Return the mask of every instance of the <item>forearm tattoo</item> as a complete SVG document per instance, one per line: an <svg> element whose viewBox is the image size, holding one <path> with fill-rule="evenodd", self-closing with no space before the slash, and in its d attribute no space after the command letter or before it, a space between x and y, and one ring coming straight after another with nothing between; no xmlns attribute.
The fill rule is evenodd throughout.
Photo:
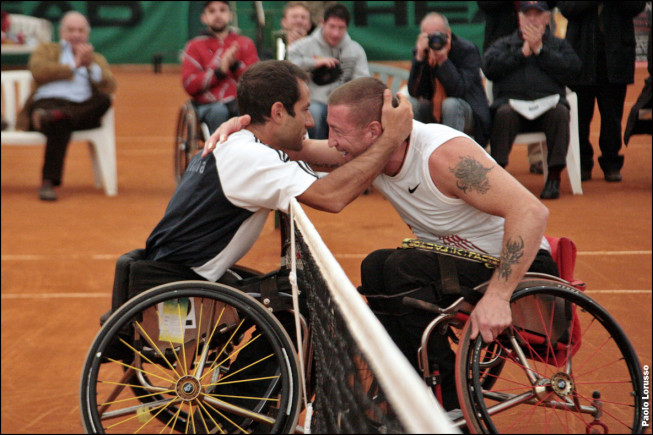
<svg viewBox="0 0 653 435"><path fill-rule="evenodd" d="M460 161L455 168L448 168L454 174L457 179L456 186L465 193L476 190L481 194L485 194L490 189L489 181L486 174L493 168L491 167L483 167L480 162L468 156L460 157Z"/></svg>
<svg viewBox="0 0 653 435"><path fill-rule="evenodd" d="M306 160L305 162L315 170L333 170L343 165L336 163L331 163L316 161L312 161Z"/></svg>
<svg viewBox="0 0 653 435"><path fill-rule="evenodd" d="M507 281L512 273L512 265L519 263L524 253L523 251L524 245L523 239L519 235L519 240L508 239L501 254L500 264L498 270L498 277Z"/></svg>

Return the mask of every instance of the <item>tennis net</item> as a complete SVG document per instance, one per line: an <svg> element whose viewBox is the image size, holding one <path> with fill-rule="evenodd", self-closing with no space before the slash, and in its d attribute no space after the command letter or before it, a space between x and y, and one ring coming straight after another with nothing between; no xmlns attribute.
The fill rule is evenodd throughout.
<svg viewBox="0 0 653 435"><path fill-rule="evenodd" d="M290 219L282 229L288 236L290 247L286 252L286 261L294 264L292 268L302 292L306 293L314 352L314 367L308 388L308 399L313 400L305 422L306 430L315 433L458 433L428 388L398 349L357 291L331 253L298 203L293 199L290 208Z"/></svg>

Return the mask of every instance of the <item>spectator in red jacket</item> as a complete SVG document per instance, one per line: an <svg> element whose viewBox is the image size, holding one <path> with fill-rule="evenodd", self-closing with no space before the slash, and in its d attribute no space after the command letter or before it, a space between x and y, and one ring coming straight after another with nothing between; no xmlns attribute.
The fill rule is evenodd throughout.
<svg viewBox="0 0 653 435"><path fill-rule="evenodd" d="M190 95L198 113L199 120L207 124L211 132L231 117L238 115L236 96L236 85L239 78L250 65L260 60L254 42L248 37L236 34L229 26L232 19L232 13L228 1L206 1L200 21L208 27L206 33L195 38L188 42L184 51L182 65L182 83L185 90Z"/></svg>

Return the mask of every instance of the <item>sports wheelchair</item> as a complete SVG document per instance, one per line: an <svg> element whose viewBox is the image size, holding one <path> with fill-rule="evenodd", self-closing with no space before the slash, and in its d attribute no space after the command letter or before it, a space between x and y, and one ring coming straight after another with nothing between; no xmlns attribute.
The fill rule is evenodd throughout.
<svg viewBox="0 0 653 435"><path fill-rule="evenodd" d="M154 431L252 433L278 433L303 432L297 424L302 409L297 348L275 314L293 311L287 295L278 291L278 277L274 274L261 276L255 270L234 266L222 282L184 281L161 285L127 299L125 292L143 251L133 251L117 261L113 306L119 306L105 321L90 348L84 364L80 389L83 427L88 433ZM456 352L456 386L461 408L460 416L449 413L455 424L472 432L633 433L642 432L642 377L638 358L623 331L608 313L582 291L583 284L573 279L574 246L567 238L551 243L563 279L541 274L527 274L510 298L514 324L495 341L486 345L480 337L471 341L468 317L474 305L463 297L444 309L411 299L403 302L439 314L424 331L421 355L424 380L439 394L438 374L429 363L427 348L431 334L446 334ZM313 359L310 326L300 315L304 340L302 347L307 364ZM282 264L287 264L287 216L282 214ZM473 289L483 293L486 282Z"/></svg>
<svg viewBox="0 0 653 435"><path fill-rule="evenodd" d="M429 361L428 345L432 334L445 334L456 351L456 389L462 412L449 412L455 425L475 433L637 433L643 432L642 375L638 358L630 342L621 328L605 309L584 293L585 283L573 277L576 253L576 247L571 239L547 237L561 278L539 273L527 273L515 290L511 298L512 325L492 343L484 343L480 335L471 341L471 323L467 321L474 305L463 296L445 308L410 298L404 298L404 304L438 314L423 332L418 358L423 378L441 402L438 366ZM472 290L482 293L487 289L487 281Z"/></svg>
<svg viewBox="0 0 653 435"><path fill-rule="evenodd" d="M181 108L178 115L173 154L174 156L174 172L176 183L178 184L191 159L197 152L203 148L204 142L209 138L210 133L206 124L199 122L196 109L193 103L189 99Z"/></svg>

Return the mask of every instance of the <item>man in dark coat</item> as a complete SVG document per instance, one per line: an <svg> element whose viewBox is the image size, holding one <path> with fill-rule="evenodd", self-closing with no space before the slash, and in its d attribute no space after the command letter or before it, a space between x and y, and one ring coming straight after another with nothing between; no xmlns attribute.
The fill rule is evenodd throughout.
<svg viewBox="0 0 653 435"><path fill-rule="evenodd" d="M491 108L494 114L491 142L491 156L504 168L508 163L508 157L517 134L524 131L544 131L548 150L547 160L548 178L539 198L546 199L559 198L560 174L565 167L570 134L569 127L570 115L565 86L581 68L580 60L568 42L552 35L548 25L550 14L546 1L533 2L521 2L520 28L511 35L497 40L485 53L483 59L483 70L487 78L494 82L493 88L494 100ZM523 113L512 100L521 100L529 106L539 106L543 109L538 113Z"/></svg>
<svg viewBox="0 0 653 435"><path fill-rule="evenodd" d="M426 123L438 122L463 132L474 138L481 146L485 146L489 138L491 123L489 104L485 95L480 72L481 58L478 48L471 42L452 34L446 17L433 11L423 18L413 55L412 64L408 84L408 93L419 101L414 110L416 120ZM443 46L439 48L428 42L437 33Z"/></svg>
<svg viewBox="0 0 653 435"><path fill-rule="evenodd" d="M641 134L653 134L653 121L651 118L651 112L653 100L653 85L651 77L652 71L653 34L649 31L647 60L649 76L645 80L644 86L637 100L631 109L626 125L624 133L624 144L628 145L629 140L632 135ZM646 111L648 108L648 115L640 119L640 110Z"/></svg>
<svg viewBox="0 0 653 435"><path fill-rule="evenodd" d="M622 180L620 171L624 162L624 156L619 154L622 145L621 124L627 85L634 82L635 54L635 42L633 18L644 9L646 1L559 1L557 5L562 14L568 19L566 37L582 61L583 67L581 72L569 86L578 96L579 135L581 160L581 179L585 181L590 180L593 166L593 147L589 140L590 126L596 101L598 105L601 118L599 145L602 155L597 159L607 182L618 182Z"/></svg>

